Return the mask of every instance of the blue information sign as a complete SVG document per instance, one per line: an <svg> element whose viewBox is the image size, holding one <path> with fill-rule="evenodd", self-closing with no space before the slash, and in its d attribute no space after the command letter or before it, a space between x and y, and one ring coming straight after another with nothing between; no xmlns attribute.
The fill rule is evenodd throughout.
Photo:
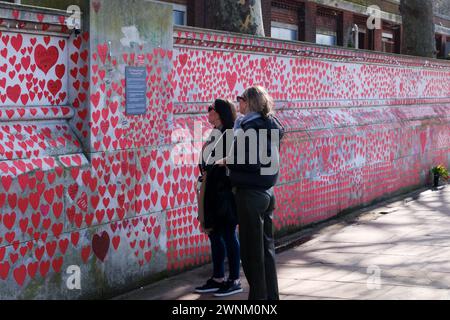
<svg viewBox="0 0 450 320"><path fill-rule="evenodd" d="M129 115L141 115L146 113L147 103L147 82L146 80L147 76L146 67L126 67L125 71L126 83L126 113Z"/></svg>

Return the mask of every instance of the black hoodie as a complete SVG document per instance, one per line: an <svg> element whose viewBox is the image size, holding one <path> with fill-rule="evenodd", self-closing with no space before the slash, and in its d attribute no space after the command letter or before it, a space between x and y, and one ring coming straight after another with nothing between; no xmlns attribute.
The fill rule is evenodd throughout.
<svg viewBox="0 0 450 320"><path fill-rule="evenodd" d="M256 131L257 143L257 148L256 163L250 164L250 142L248 138L245 139L245 164L238 164L237 147L237 140L235 137L234 146L234 151L231 156L235 159L233 165L227 162L227 166L230 171L230 179L233 186L242 188L257 189L262 189L266 190L271 188L276 185L279 173L279 160L275 171L273 174L262 174L262 169L272 167L272 160L267 164L261 164L259 147L267 148L264 154L271 158L273 152L277 153L273 156L279 157L280 142L285 132L285 130L278 119L275 116L261 117L242 122L241 127L244 133L252 129ZM272 138L271 130L279 130L279 139L276 150L272 150L271 138ZM267 144L260 146L260 140L259 133L261 129L267 129Z"/></svg>

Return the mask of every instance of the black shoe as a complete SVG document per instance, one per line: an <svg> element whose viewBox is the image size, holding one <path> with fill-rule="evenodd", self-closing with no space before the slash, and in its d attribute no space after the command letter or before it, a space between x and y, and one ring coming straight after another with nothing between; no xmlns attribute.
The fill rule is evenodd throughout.
<svg viewBox="0 0 450 320"><path fill-rule="evenodd" d="M243 292L240 281L228 280L229 281L224 282L222 286L214 295L214 296L219 297L224 297Z"/></svg>
<svg viewBox="0 0 450 320"><path fill-rule="evenodd" d="M207 293L216 292L222 287L224 282L218 282L214 280L211 278L212 279L207 280L206 284L200 287L196 287L195 290L196 293Z"/></svg>

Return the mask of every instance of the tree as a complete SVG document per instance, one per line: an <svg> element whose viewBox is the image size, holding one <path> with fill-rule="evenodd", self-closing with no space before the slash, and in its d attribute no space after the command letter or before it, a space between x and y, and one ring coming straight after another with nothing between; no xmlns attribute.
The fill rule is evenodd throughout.
<svg viewBox="0 0 450 320"><path fill-rule="evenodd" d="M404 54L435 58L437 53L436 49L435 32L433 6L433 0L400 0L400 10L403 19L402 52Z"/></svg>
<svg viewBox="0 0 450 320"><path fill-rule="evenodd" d="M261 0L207 0L205 8L206 19L206 27L212 29L263 36L265 35L263 25Z"/></svg>
<svg viewBox="0 0 450 320"><path fill-rule="evenodd" d="M434 1L435 7L435 12L440 14L450 16L450 1L446 0L436 0Z"/></svg>

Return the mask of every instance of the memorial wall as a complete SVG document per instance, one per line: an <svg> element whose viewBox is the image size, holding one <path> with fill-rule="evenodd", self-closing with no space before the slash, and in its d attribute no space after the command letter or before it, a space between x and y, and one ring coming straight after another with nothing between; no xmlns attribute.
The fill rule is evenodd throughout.
<svg viewBox="0 0 450 320"><path fill-rule="evenodd" d="M82 12L82 28L77 32L66 27L66 11L1 4L0 10L0 299L105 298L133 289L156 279L210 262L209 238L200 232L197 220L195 186L198 170L194 163L175 163L172 152L180 147L192 156L198 152L202 140L188 141L199 125L203 134L208 132L206 108L216 98L235 99L248 85L264 85L276 100L277 114L288 131L281 148L281 176L276 191L278 205L274 220L278 237L347 211L430 183L430 167L442 163L450 166L450 62L274 40L198 29L172 27L172 6L145 0L91 0L89 12Z"/></svg>

